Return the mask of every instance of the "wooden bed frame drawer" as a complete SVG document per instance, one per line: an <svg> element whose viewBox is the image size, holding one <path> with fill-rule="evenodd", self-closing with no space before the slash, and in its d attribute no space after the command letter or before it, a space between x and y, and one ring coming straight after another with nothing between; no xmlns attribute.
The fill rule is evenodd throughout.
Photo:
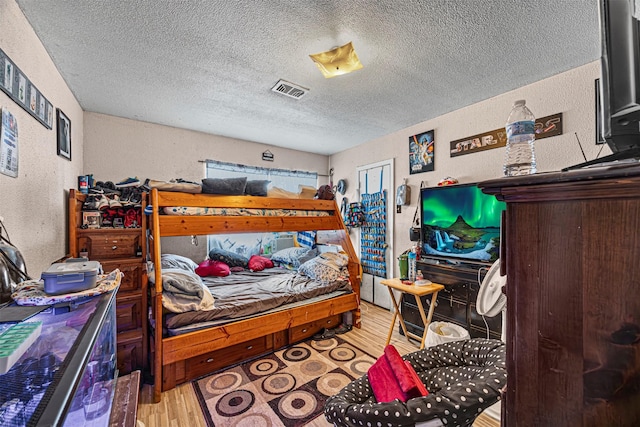
<svg viewBox="0 0 640 427"><path fill-rule="evenodd" d="M141 328L142 324L142 315L141 311L142 307L141 295L137 294L132 295L117 295L116 314L117 331L120 332Z"/></svg>
<svg viewBox="0 0 640 427"><path fill-rule="evenodd" d="M105 260L100 262L105 273L110 272L118 268L123 274L118 292L119 295L125 292L140 290L142 282L141 280L143 267L141 259L135 259L130 261L128 260L109 261Z"/></svg>
<svg viewBox="0 0 640 427"><path fill-rule="evenodd" d="M194 379L213 372L221 368L235 364L239 362L272 350L272 341L266 337L261 337L256 339L231 346L202 355L191 358L186 361L185 374L187 380Z"/></svg>
<svg viewBox="0 0 640 427"><path fill-rule="evenodd" d="M122 333L117 336L117 365L120 376L142 368L144 366L143 361L143 344L144 346L142 335L136 331Z"/></svg>
<svg viewBox="0 0 640 427"><path fill-rule="evenodd" d="M337 327L341 322L342 315L335 315L330 317L318 320L298 326L292 328L288 330L289 334L289 343L293 343L304 340L316 334L324 328L331 329Z"/></svg>
<svg viewBox="0 0 640 427"><path fill-rule="evenodd" d="M79 245L85 244L90 259L106 259L136 257L136 250L140 245L140 233L132 234L126 234L115 232L111 233L89 234L79 240L86 240Z"/></svg>

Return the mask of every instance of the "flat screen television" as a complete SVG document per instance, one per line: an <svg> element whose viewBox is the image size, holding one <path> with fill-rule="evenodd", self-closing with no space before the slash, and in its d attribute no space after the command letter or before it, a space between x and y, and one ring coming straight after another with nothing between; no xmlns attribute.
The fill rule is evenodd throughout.
<svg viewBox="0 0 640 427"><path fill-rule="evenodd" d="M566 170L613 161L640 158L640 26L635 9L635 0L599 0L599 14L601 49L601 71L598 113L602 136L614 154L566 168Z"/></svg>
<svg viewBox="0 0 640 427"><path fill-rule="evenodd" d="M483 193L475 183L458 185L422 188L420 196L421 210L422 258L447 260L453 262L464 262L490 264L499 258L501 216L506 207L506 203L497 200L495 196Z"/></svg>

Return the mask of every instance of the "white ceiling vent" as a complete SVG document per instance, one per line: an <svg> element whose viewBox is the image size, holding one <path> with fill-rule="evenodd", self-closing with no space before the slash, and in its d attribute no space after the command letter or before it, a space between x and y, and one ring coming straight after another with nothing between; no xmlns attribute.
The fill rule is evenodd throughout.
<svg viewBox="0 0 640 427"><path fill-rule="evenodd" d="M279 80L274 86L271 90L275 92L292 98L299 99L305 95L309 90L309 89L303 87L284 80Z"/></svg>

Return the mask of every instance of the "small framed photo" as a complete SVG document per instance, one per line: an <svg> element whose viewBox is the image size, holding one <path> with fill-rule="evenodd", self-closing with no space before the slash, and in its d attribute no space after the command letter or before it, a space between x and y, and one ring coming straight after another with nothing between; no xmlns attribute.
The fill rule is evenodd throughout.
<svg viewBox="0 0 640 427"><path fill-rule="evenodd" d="M57 154L62 157L66 158L67 160L71 160L71 124L69 119L60 109L56 109L57 119Z"/></svg>
<svg viewBox="0 0 640 427"><path fill-rule="evenodd" d="M101 228L101 216L100 212L94 211L82 211L83 219L82 225L88 228Z"/></svg>

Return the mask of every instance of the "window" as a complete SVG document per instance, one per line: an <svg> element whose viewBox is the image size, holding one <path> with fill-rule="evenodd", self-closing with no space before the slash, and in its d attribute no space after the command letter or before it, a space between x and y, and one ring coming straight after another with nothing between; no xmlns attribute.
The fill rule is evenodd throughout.
<svg viewBox="0 0 640 427"><path fill-rule="evenodd" d="M206 178L230 178L245 177L249 180L270 180L269 188L276 187L298 194L300 185L317 188L317 173L291 170L259 167L208 160L206 160ZM208 252L213 248L224 249L244 256L248 258L254 254L269 254L274 246L273 243L278 233L247 233L243 234L222 234L207 236Z"/></svg>
<svg viewBox="0 0 640 427"><path fill-rule="evenodd" d="M207 178L224 178L247 177L248 180L271 180L270 187L276 187L296 193L299 191L299 185L310 186L317 189L317 173L301 171L259 167L208 160L206 162L206 174Z"/></svg>

